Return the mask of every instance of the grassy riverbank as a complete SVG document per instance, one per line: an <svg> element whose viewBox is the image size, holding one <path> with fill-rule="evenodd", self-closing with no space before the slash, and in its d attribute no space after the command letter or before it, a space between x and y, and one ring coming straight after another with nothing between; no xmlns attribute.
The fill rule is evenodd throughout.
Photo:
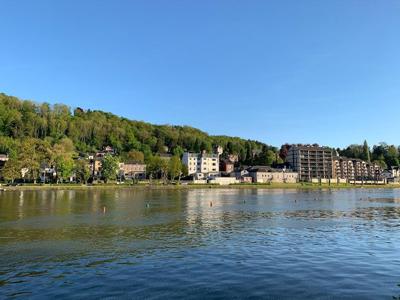
<svg viewBox="0 0 400 300"><path fill-rule="evenodd" d="M27 184L15 186L7 186L3 185L0 187L6 191L11 190L45 190L49 189L72 190L77 189L75 190L83 189L87 190L94 189L174 189L214 189L340 189L363 188L400 188L400 184L372 185L337 184L323 184L301 183L286 183L258 184L240 184L226 185L204 184L163 184L159 183L151 184L123 184L110 183L106 184L95 184L91 185L71 184Z"/></svg>

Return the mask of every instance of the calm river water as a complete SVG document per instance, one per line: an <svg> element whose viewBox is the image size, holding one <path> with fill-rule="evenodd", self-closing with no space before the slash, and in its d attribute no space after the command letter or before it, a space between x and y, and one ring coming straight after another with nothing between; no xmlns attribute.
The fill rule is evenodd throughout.
<svg viewBox="0 0 400 300"><path fill-rule="evenodd" d="M400 294L400 189L362 189L311 191L250 189L246 190L220 189L188 190L111 190L26 191L0 192L0 298L20 297L25 298L124 298L155 299L178 298L191 299L252 298L275 299L389 299Z"/></svg>

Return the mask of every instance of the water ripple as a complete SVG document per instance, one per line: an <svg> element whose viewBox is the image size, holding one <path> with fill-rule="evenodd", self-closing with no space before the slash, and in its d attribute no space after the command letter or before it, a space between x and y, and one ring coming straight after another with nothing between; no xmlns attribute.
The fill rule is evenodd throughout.
<svg viewBox="0 0 400 300"><path fill-rule="evenodd" d="M286 299L389 299L399 295L400 267L400 237L398 230L400 223L400 190L368 190L293 191L243 190L144 191L105 191L76 191L72 197L63 191L24 192L22 203L18 192L0 194L0 292L8 297L47 298L131 298L161 299L168 298L202 299L241 298ZM107 214L102 213L102 206L107 206Z"/></svg>

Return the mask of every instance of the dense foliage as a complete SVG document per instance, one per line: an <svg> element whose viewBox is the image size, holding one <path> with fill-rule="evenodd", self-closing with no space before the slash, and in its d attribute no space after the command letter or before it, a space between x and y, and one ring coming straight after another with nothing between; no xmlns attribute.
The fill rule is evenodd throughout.
<svg viewBox="0 0 400 300"><path fill-rule="evenodd" d="M256 141L242 139L237 137L219 136L212 136L200 130L187 126L153 125L145 122L129 120L112 114L100 111L85 110L78 108L71 110L68 106L60 104L51 105L46 103L39 104L31 101L25 101L0 93L0 153L8 154L10 158L5 174L11 179L16 174L18 169L25 167L29 169L29 178L36 178L41 164L50 163L57 165L62 174L66 175L72 167L72 159L77 156L95 152L108 145L114 147L121 161L140 161L151 162L153 157L167 152L180 157L184 151L199 152L203 150L210 152L218 145L223 147L225 156L229 154L237 154L240 163L249 165L258 164L265 164L270 165L280 160L276 148L267 145ZM85 170L81 170L82 182L86 179ZM12 161L14 168L10 168ZM167 172L162 172L164 177Z"/></svg>
<svg viewBox="0 0 400 300"><path fill-rule="evenodd" d="M398 167L400 164L400 147L393 145L389 145L383 142L378 145L374 145L371 150L368 146L366 140L363 145L353 144L344 149L338 149L339 154L346 157L353 158L358 158L367 161L373 161L379 163L383 168L392 167Z"/></svg>

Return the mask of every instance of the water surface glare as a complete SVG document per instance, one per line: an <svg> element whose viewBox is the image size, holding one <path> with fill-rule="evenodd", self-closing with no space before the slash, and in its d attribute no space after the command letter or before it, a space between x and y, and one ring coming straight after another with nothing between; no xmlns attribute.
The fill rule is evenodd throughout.
<svg viewBox="0 0 400 300"><path fill-rule="evenodd" d="M161 190L111 189L107 190L57 190L0 192L0 298L111 298L163 299L168 298L201 299L233 298L242 299L390 299L400 296L400 189L300 190L226 189Z"/></svg>

